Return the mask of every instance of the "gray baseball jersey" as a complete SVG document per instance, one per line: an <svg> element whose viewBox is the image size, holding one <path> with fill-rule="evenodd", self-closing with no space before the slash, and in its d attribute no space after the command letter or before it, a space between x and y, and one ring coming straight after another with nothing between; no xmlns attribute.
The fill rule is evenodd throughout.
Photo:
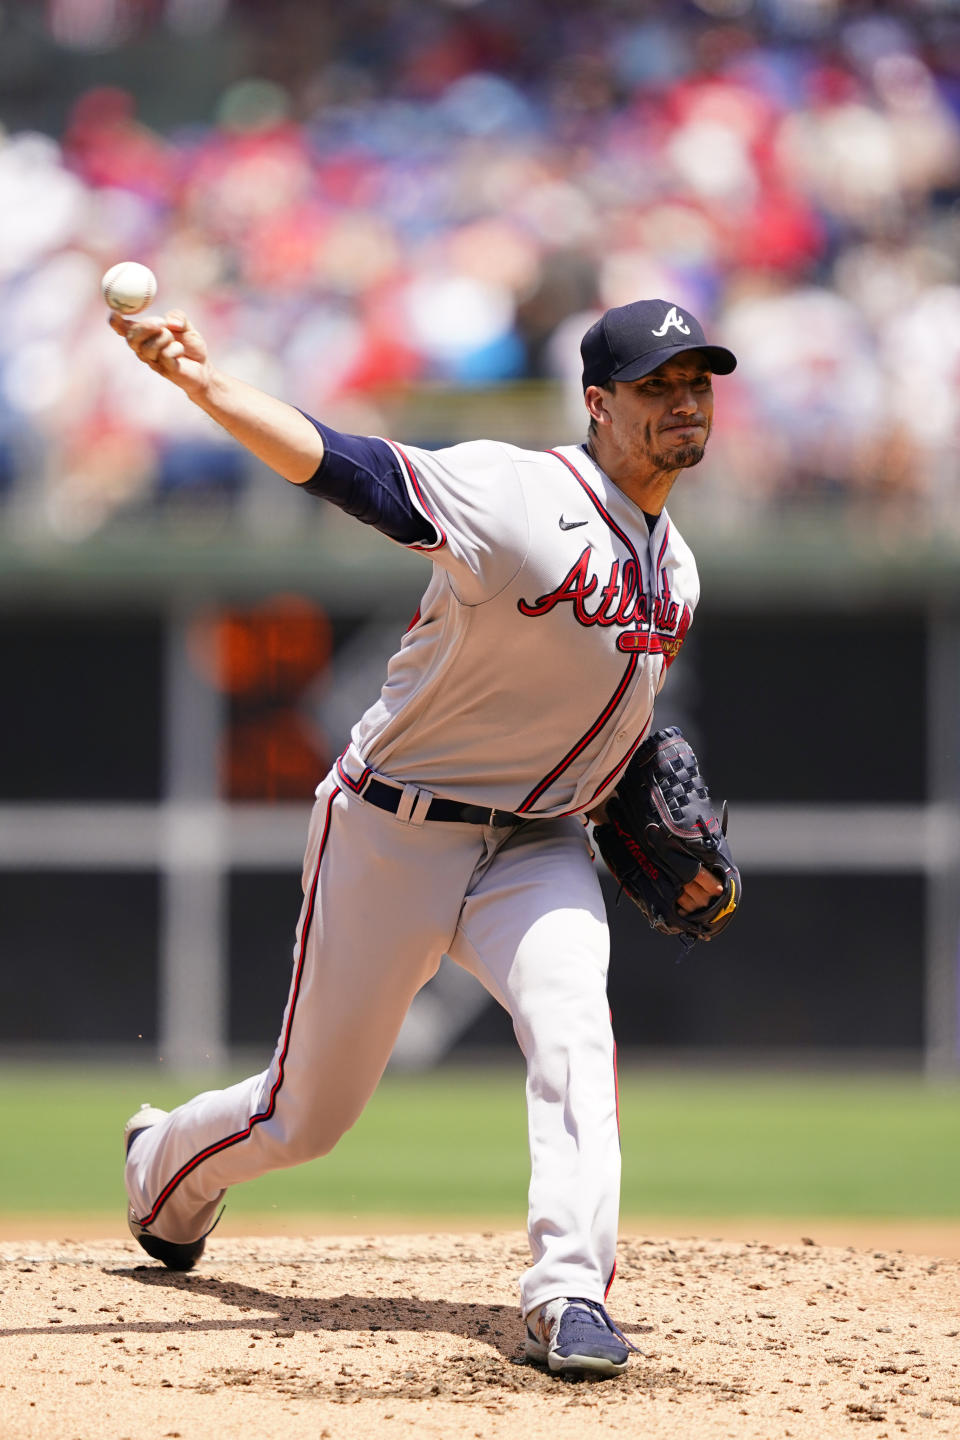
<svg viewBox="0 0 960 1440"><path fill-rule="evenodd" d="M435 452L394 445L414 503L436 530L435 543L417 547L429 551L435 566L419 612L390 663L384 688L352 732L355 751L372 770L451 798L530 816L557 816L587 809L604 798L649 728L655 697L689 626L700 591L694 557L664 510L649 534L645 516L599 469L581 446L538 453L491 441L478 441Z"/></svg>

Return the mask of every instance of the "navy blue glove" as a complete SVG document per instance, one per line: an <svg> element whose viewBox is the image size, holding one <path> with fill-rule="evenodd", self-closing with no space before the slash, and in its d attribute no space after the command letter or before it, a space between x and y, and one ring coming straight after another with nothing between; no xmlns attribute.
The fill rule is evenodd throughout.
<svg viewBox="0 0 960 1440"><path fill-rule="evenodd" d="M714 938L730 923L741 900L741 878L726 840L726 805L717 813L693 751L677 726L651 733L631 760L606 808L606 819L595 826L594 839L608 868L654 929L666 934L681 936L686 943ZM703 865L724 885L721 894L701 908L687 914L677 908L677 898Z"/></svg>

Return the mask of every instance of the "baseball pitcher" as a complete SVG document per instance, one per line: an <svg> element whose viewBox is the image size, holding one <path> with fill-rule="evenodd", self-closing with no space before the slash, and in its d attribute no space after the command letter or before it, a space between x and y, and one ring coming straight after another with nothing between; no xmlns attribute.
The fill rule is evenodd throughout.
<svg viewBox="0 0 960 1440"><path fill-rule="evenodd" d="M182 313L109 320L135 354L281 476L426 556L431 569L418 613L389 663L383 689L356 725L346 749L318 788L306 846L290 991L273 1058L267 1070L225 1090L203 1093L168 1114L145 1106L126 1126L129 1227L148 1254L177 1270L194 1266L229 1185L327 1153L358 1118L380 1079L410 1002L447 954L473 974L509 1013L526 1062L531 1172L528 1225L532 1262L519 1284L527 1357L558 1372L620 1373L632 1347L604 1308L615 1266L620 1170L614 1047L607 997L608 929L586 821L591 816L607 863L656 928L694 942L719 933L740 903L740 878L694 756L678 731L651 732L655 698L690 626L700 591L694 558L664 508L673 484L704 455L713 416L712 377L735 369L731 351L707 341L698 320L680 305L651 298L606 311L581 341L587 441L539 453L484 439L433 452L380 438L344 434L214 368L204 340Z"/></svg>

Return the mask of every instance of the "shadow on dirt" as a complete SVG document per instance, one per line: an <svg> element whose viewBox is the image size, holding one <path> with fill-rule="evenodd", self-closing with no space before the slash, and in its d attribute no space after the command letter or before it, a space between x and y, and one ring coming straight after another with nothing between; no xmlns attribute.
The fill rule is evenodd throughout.
<svg viewBox="0 0 960 1440"><path fill-rule="evenodd" d="M518 1353L520 1326L516 1308L506 1305L430 1300L401 1295L388 1297L346 1294L333 1297L283 1295L246 1284L200 1274L179 1274L151 1266L138 1266L123 1272L145 1286L206 1295L245 1312L242 1319L225 1321L188 1319L181 1322L184 1329L209 1328L237 1325L249 1327L254 1315L260 1325L270 1323L278 1331L355 1331L367 1333L381 1331L444 1332L466 1339L481 1339L509 1359Z"/></svg>
<svg viewBox="0 0 960 1440"><path fill-rule="evenodd" d="M208 1371L201 1381L182 1382L178 1388L213 1393L224 1387L240 1386L290 1399L314 1399L346 1404L364 1400L421 1400L439 1397L456 1403L491 1403L528 1393L554 1393L559 1383L572 1404L594 1404L593 1395L615 1404L658 1392L678 1394L691 1387L691 1378L676 1365L650 1364L661 1357L638 1353L626 1374L613 1385L596 1383L599 1377L559 1377L523 1360L523 1325L514 1305L423 1298L406 1294L386 1296L364 1294L312 1295L302 1274L290 1280L290 1288L304 1286L304 1294L288 1293L197 1272L175 1273L156 1265L100 1266L102 1275L125 1282L131 1290L157 1291L157 1315L139 1314L136 1319L103 1310L92 1322L57 1323L56 1342L94 1335L121 1346L118 1356L144 1353L130 1348L150 1336L168 1339L205 1334L222 1336L225 1363ZM247 1340L270 1342L312 1336L316 1346L317 1365L263 1363L263 1350L247 1355ZM379 1371L356 1373L346 1365L369 1363L340 1353L372 1349L381 1359ZM0 1337L50 1336L49 1323L0 1329ZM392 1349L401 1333L424 1337L415 1359L400 1358L404 1351ZM443 1334L467 1343L458 1354L435 1342ZM176 1296L180 1313L171 1316L162 1298ZM338 1371L325 1357L332 1352L345 1363ZM626 1327L638 1339L650 1326ZM211 1310L211 1300L223 1309Z"/></svg>
<svg viewBox="0 0 960 1440"><path fill-rule="evenodd" d="M92 1324L62 1324L59 1335L89 1333L129 1335L249 1330L252 1326L281 1336L304 1332L375 1332L446 1333L462 1339L482 1341L510 1361L522 1355L522 1328L517 1309L511 1305L425 1299L414 1296L374 1296L345 1293L337 1296L291 1295L195 1272L177 1273L151 1264L128 1267L103 1267L106 1275L126 1278L150 1289L176 1291L183 1296L210 1297L241 1313L220 1318L190 1314L171 1319L110 1320L105 1317ZM4 1328L2 1335L49 1334L47 1326ZM649 1326L628 1327L627 1333L649 1330Z"/></svg>

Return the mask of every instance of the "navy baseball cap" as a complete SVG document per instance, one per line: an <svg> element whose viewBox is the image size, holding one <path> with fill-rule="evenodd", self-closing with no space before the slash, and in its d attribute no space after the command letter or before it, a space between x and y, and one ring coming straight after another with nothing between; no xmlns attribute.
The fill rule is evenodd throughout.
<svg viewBox="0 0 960 1440"><path fill-rule="evenodd" d="M589 385L600 385L609 380L634 380L649 374L665 361L686 351L697 350L704 352L710 371L719 374L730 374L738 364L733 353L724 347L708 344L701 326L694 316L679 306L661 299L648 299L609 309L585 334L581 343L584 391Z"/></svg>

